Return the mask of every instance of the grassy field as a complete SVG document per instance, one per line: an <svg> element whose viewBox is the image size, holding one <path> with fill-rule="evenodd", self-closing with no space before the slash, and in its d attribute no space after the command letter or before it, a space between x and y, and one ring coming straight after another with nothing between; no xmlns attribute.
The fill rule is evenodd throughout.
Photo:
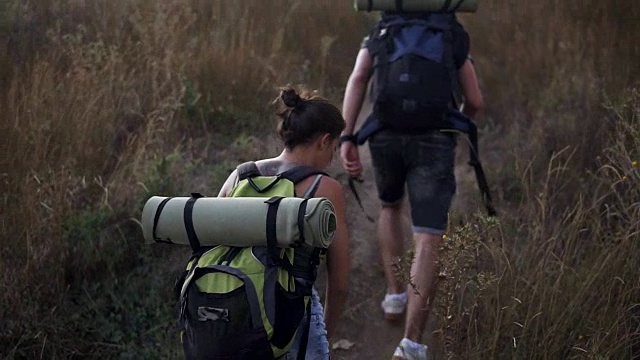
<svg viewBox="0 0 640 360"><path fill-rule="evenodd" d="M301 83L318 90L338 104L362 37L376 16L353 11L350 1L271 0L267 1L123 0L41 0L9 1L0 1L0 110L1 149L0 296L0 357L8 358L178 358L172 291L173 280L189 254L183 249L144 246L137 223L143 203L150 194L215 193L228 171L237 163L272 151L261 140L275 125L267 109L278 85ZM469 32L487 108L479 117L484 165L502 215L499 223L463 213L467 225L451 228L443 269L446 276L436 318L444 358L629 359L640 354L640 71L640 9L635 1L533 1L482 0L477 14L459 16Z"/></svg>

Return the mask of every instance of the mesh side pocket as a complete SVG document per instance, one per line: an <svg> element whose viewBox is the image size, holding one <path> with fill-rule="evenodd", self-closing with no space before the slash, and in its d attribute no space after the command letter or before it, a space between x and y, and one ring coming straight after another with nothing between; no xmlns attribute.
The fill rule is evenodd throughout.
<svg viewBox="0 0 640 360"><path fill-rule="evenodd" d="M188 291L187 296L185 327L185 334L183 344L187 359L269 359L272 355L266 333L263 328L254 329L252 325L251 313L244 285L228 293L222 294L216 294L200 292L194 284Z"/></svg>
<svg viewBox="0 0 640 360"><path fill-rule="evenodd" d="M251 313L244 285L228 293L218 294L200 292L196 286L191 286L188 293L188 298L187 311L188 321L201 328L206 335L213 338L230 334L236 334L251 328Z"/></svg>

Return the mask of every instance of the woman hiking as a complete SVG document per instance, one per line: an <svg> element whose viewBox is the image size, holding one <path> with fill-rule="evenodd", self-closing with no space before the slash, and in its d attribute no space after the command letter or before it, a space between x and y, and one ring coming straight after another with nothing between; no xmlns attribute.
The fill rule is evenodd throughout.
<svg viewBox="0 0 640 360"><path fill-rule="evenodd" d="M324 98L299 93L290 86L282 89L276 101L278 108L276 112L278 119L277 135L283 144L283 151L276 157L254 161L261 175L273 177L300 167L317 169L319 173L329 166L338 147L339 137L345 127L345 123L340 111ZM310 323L306 345L302 343L304 336L297 336L293 346L283 359L297 359L299 350L306 348L304 359L329 360L329 347L328 338L334 334L347 297L348 272L349 268L349 239L345 217L345 201L343 191L339 182L325 174L310 176L294 185L296 196L308 195L327 198L335 207L336 227L335 236L327 251L325 264L327 272L326 292L324 308L314 286L312 294L310 316ZM218 194L219 198L229 196L238 181L238 170L233 170ZM306 333L300 330L299 335Z"/></svg>

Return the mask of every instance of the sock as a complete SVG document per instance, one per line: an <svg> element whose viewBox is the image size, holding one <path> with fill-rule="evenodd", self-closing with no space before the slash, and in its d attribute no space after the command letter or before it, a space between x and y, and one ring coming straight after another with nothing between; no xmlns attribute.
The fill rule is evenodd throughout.
<svg viewBox="0 0 640 360"><path fill-rule="evenodd" d="M394 300L399 300L406 303L407 301L407 293L405 292L398 294L386 294L385 297L385 301Z"/></svg>
<svg viewBox="0 0 640 360"><path fill-rule="evenodd" d="M426 346L426 345L418 343L406 338L403 338L401 342L404 346L408 347L413 352L421 352Z"/></svg>

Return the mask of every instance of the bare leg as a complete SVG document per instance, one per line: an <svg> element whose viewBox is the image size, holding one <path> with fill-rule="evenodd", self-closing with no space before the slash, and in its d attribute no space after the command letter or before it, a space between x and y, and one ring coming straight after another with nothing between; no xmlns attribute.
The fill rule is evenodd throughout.
<svg viewBox="0 0 640 360"><path fill-rule="evenodd" d="M415 248L415 257L411 269L411 280L412 284L408 288L408 297L407 318L405 326L405 337L415 342L421 343L422 334L430 312L432 302L435 294L437 278L437 270L438 250L442 240L442 236L420 233L414 234Z"/></svg>
<svg viewBox="0 0 640 360"><path fill-rule="evenodd" d="M386 281L388 294L398 294L405 291L405 284L400 281L397 276L396 266L398 258L402 256L404 237L402 215L402 205L398 204L394 206L383 205L379 215L378 228L378 238L380 250Z"/></svg>

